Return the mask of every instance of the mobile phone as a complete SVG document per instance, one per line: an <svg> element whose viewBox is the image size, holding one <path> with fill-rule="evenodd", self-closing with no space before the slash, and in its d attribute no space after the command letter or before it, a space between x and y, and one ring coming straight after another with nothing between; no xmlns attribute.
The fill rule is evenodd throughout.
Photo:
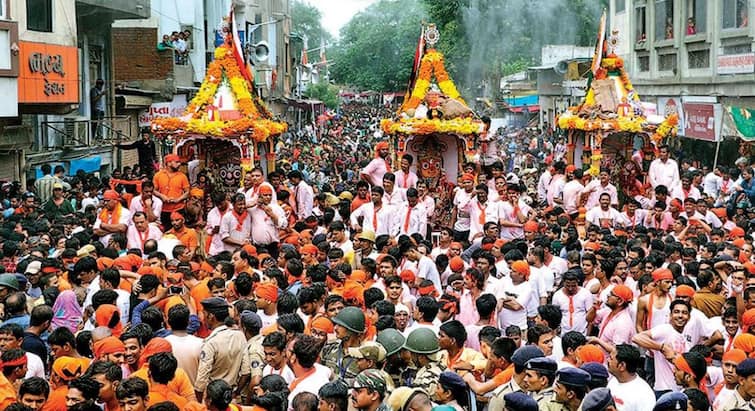
<svg viewBox="0 0 755 411"><path fill-rule="evenodd" d="M440 237L440 232L436 232L434 230L431 234L432 242L433 246L436 247L439 245Z"/></svg>
<svg viewBox="0 0 755 411"><path fill-rule="evenodd" d="M181 286L170 286L169 289L169 294L175 295L177 294L181 294L183 291L183 287Z"/></svg>

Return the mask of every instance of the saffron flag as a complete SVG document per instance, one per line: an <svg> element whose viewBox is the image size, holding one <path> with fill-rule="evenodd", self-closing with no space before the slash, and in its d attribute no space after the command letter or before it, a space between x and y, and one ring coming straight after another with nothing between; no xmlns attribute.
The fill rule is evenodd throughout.
<svg viewBox="0 0 755 411"><path fill-rule="evenodd" d="M245 59L238 32L233 8L232 4L230 14L230 24L232 40L231 42L233 55L236 61L242 76L246 79L250 86L253 85L253 81L251 73Z"/></svg>

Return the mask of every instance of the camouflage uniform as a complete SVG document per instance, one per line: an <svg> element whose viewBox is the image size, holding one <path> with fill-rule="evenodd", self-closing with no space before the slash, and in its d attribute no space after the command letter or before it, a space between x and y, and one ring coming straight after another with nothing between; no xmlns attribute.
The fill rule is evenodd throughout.
<svg viewBox="0 0 755 411"><path fill-rule="evenodd" d="M418 369L415 377L412 383L413 387L424 389L426 393L428 393L433 401L437 402L436 393L436 388L440 375L444 370L446 368L437 362L432 362L427 365Z"/></svg>
<svg viewBox="0 0 755 411"><path fill-rule="evenodd" d="M321 351L321 363L332 370L333 374L337 377L344 379L350 387L353 382L355 377L360 371L357 364L357 359L349 355L342 347L342 341L338 340L326 344Z"/></svg>

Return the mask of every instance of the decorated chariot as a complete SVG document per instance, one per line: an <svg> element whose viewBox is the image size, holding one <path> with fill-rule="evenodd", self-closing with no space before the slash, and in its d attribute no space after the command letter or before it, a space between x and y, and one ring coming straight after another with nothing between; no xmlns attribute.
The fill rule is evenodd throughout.
<svg viewBox="0 0 755 411"><path fill-rule="evenodd" d="M203 170L212 177L215 186L227 191L235 191L242 183L245 175L256 165L269 172L275 167L275 155L274 148L276 137L287 130L287 123L275 121L272 114L254 92L251 71L247 68L240 45L230 23L225 23L223 28L226 33L224 44L214 50L214 60L210 63L201 86L181 117L155 119L151 124L152 132L159 138L167 139L174 152L188 161L191 174Z"/></svg>
<svg viewBox="0 0 755 411"><path fill-rule="evenodd" d="M626 196L642 190L645 173L659 145L676 135L679 118L674 108L666 107L666 116L659 116L654 105L641 102L625 69L623 59L615 54L619 36L617 30L605 39L605 13L600 24L598 39L588 79L588 90L582 103L560 114L557 121L558 127L568 132L569 161L597 177L601 168L608 169L620 186L620 191Z"/></svg>
<svg viewBox="0 0 755 411"><path fill-rule="evenodd" d="M465 103L445 68L443 54L434 48L439 39L439 33L435 25L431 24L423 29L415 55L415 61L407 95L395 116L381 121L381 128L391 139L391 150L396 164L404 154L410 154L415 158L416 171L420 180L426 182L429 192L436 197L436 210L451 210L453 197L453 188L465 162L472 161L477 154L477 145L486 132L486 125ZM434 225L450 226L450 212L437 212L434 217Z"/></svg>

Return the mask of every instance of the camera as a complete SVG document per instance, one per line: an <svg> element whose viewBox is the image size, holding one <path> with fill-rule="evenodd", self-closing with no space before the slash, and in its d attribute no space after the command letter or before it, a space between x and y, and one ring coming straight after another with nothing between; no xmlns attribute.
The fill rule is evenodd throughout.
<svg viewBox="0 0 755 411"><path fill-rule="evenodd" d="M176 286L174 285L169 287L169 294L181 294L183 291L183 287L181 286Z"/></svg>

